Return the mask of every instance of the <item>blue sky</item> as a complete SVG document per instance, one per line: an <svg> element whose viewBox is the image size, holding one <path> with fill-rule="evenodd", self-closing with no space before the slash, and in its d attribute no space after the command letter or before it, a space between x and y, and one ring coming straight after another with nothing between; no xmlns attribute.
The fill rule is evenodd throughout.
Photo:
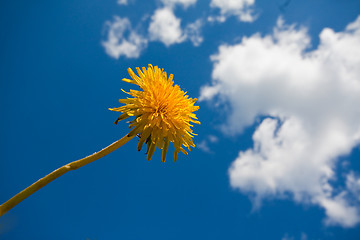
<svg viewBox="0 0 360 240"><path fill-rule="evenodd" d="M134 87L120 80L128 77L127 69L154 64L175 75L173 80L192 97L197 97L200 108L197 115L202 124L194 126L196 146L187 157L180 153L176 164L169 153L166 163L161 163L161 153L158 149L149 163L144 152L137 152L135 139L104 158L59 178L21 203L0 219L0 240L44 239L245 239L309 240L316 239L359 239L360 233L360 62L360 0L335 1L263 0L164 0L150 1L130 0L78 1L4 1L0 2L1 49L0 60L1 122L0 201L5 201L32 183L60 166L88 155L99 150L120 138L129 131L126 123L113 124L118 115L107 108L120 106L117 99L126 97L122 90Z"/></svg>

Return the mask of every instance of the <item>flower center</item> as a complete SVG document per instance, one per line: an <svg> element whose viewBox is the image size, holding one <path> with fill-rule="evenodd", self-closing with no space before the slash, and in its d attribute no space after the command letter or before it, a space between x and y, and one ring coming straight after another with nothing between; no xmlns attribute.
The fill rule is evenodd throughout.
<svg viewBox="0 0 360 240"><path fill-rule="evenodd" d="M157 113L164 114L167 112L167 108L166 110L167 104L165 103L160 103L157 108L155 112Z"/></svg>

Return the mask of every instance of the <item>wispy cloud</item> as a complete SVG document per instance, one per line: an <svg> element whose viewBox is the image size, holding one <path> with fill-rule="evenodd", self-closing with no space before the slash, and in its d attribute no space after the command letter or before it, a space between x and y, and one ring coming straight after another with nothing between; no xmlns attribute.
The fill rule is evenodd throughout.
<svg viewBox="0 0 360 240"><path fill-rule="evenodd" d="M197 147L203 151L207 153L214 153L211 149L211 144L214 144L218 142L218 137L217 137L213 135L208 135L207 137L198 143L196 144L196 148Z"/></svg>
<svg viewBox="0 0 360 240"><path fill-rule="evenodd" d="M289 196L297 202L304 202L317 205L325 209L326 215L325 223L331 225L353 226L360 222L360 209L350 200L351 196L350 192L356 192L357 180L349 175L348 186L341 190L335 188L330 181L335 181L335 164L339 156L349 154L360 142L360 17L349 25L343 32L336 32L326 27L320 34L320 43L317 49L310 51L310 39L305 28L284 25L283 20L279 19L272 35L263 36L256 34L250 37L244 37L240 44L220 46L218 53L211 58L214 62L213 85L203 87L200 99L210 100L217 95L229 102L233 109L223 129L229 133L240 133L247 126L252 125L258 116L268 116L260 124L253 135L254 147L245 151L241 151L229 170L230 182L233 187L245 193L255 194L255 203L260 203L262 199L269 197L284 197Z"/></svg>
<svg viewBox="0 0 360 240"><path fill-rule="evenodd" d="M203 41L203 38L201 33L201 29L203 25L203 22L200 18L193 23L188 24L185 29L185 34L188 39L192 42L194 46L200 46Z"/></svg>
<svg viewBox="0 0 360 240"><path fill-rule="evenodd" d="M117 0L117 3L120 5L127 5L128 4L128 0Z"/></svg>
<svg viewBox="0 0 360 240"><path fill-rule="evenodd" d="M297 238L296 238L292 236L287 235L289 234L285 234L283 238L280 240L296 240ZM308 238L306 234L305 233L301 233L300 238L298 238L300 240L307 240Z"/></svg>
<svg viewBox="0 0 360 240"><path fill-rule="evenodd" d="M173 8L174 7L177 5L182 6L184 8L186 8L192 5L195 5L197 1L198 0L161 0L162 3L167 7Z"/></svg>

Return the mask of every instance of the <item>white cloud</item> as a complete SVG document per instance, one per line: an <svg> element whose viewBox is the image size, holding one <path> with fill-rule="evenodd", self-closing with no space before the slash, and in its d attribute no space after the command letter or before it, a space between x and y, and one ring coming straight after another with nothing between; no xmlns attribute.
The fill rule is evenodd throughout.
<svg viewBox="0 0 360 240"><path fill-rule="evenodd" d="M213 135L208 135L207 137L198 143L196 144L196 148L197 147L203 151L207 153L213 154L213 150L212 152L210 145L209 147L209 143L212 144L214 144L218 142L218 137L217 137Z"/></svg>
<svg viewBox="0 0 360 240"><path fill-rule="evenodd" d="M150 40L155 41L161 41L167 46L185 41L186 37L183 33L180 24L181 20L176 17L173 12L170 8L164 7L166 8L157 9L154 14L151 18L151 22L148 30L150 36Z"/></svg>
<svg viewBox="0 0 360 240"><path fill-rule="evenodd" d="M328 225L336 225L340 224L344 227L352 227L357 223L359 222L359 209L358 209L354 206L350 206L347 200L346 199L346 192L342 192L342 193L333 198L324 197L324 198L319 199L320 201L321 206L325 208L326 213L327 217L324 222Z"/></svg>
<svg viewBox="0 0 360 240"><path fill-rule="evenodd" d="M346 184L347 188L352 195L359 201L360 201L360 177L357 176L353 173L355 172L351 172L347 175L346 180Z"/></svg>
<svg viewBox="0 0 360 240"><path fill-rule="evenodd" d="M211 17L207 20L211 21L215 21L224 22L226 19L226 17L233 15L237 16L240 21L247 22L253 22L256 18L256 16L255 16L252 8L255 3L255 0L211 0L210 7L215 8L219 8L220 10L220 14L222 15L215 17Z"/></svg>
<svg viewBox="0 0 360 240"><path fill-rule="evenodd" d="M149 41L159 41L168 46L190 40L194 46L198 46L202 43L203 39L201 35L201 28L203 24L202 20L199 19L194 22L187 25L184 30L181 27L181 20L174 15L173 8L165 7L156 10L151 18L151 19L148 29L148 36L143 36L133 29L128 18L122 18L115 16L113 21L107 21L105 24L107 32L107 38L102 44L107 54L112 57L117 59L121 56L124 56L128 58L138 58L143 50L147 47Z"/></svg>
<svg viewBox="0 0 360 240"><path fill-rule="evenodd" d="M165 7L156 10L153 16L151 17L151 21L148 29L149 33L149 37L151 41L160 41L166 45L167 47L171 45L181 43L187 40L190 40L194 46L198 46L202 43L203 39L201 35L201 28L203 24L202 20L199 19L194 22L187 25L184 30L181 27L181 19L177 18L174 14L173 10L169 7Z"/></svg>
<svg viewBox="0 0 360 240"><path fill-rule="evenodd" d="M213 152L208 145L208 142L206 140L202 140L202 141L196 144L196 147L207 153L213 153Z"/></svg>
<svg viewBox="0 0 360 240"><path fill-rule="evenodd" d="M214 81L211 86L202 87L200 100L211 100L217 95L223 101L229 102L232 110L223 129L229 133L240 133L246 127L253 124L258 116L266 116L253 135L254 147L245 151L241 151L229 170L229 174L231 186L241 191L255 196L255 204L267 197L291 197L297 202L304 202L317 205L323 208L326 214L325 224L351 227L360 222L359 210L351 197L350 191L357 191L357 179L348 174L348 186L343 189L340 194L330 182L336 180L335 172L336 162L339 156L349 154L360 142L360 15L356 21L348 25L345 31L337 33L327 27L320 33L320 43L317 49L310 51L310 40L305 28L295 28L295 26L285 26L280 18L273 34L262 37L258 34L243 38L241 43L233 45L223 45L219 47L219 53L211 57L214 62L212 77Z"/></svg>
<svg viewBox="0 0 360 240"><path fill-rule="evenodd" d="M185 34L188 39L192 42L194 46L198 46L203 42L203 38L201 34L201 27L203 26L203 22L199 19L192 23L188 24L185 29Z"/></svg>
<svg viewBox="0 0 360 240"><path fill-rule="evenodd" d="M132 29L130 21L126 18L122 18L115 16L113 22L109 21L105 23L108 29L107 36L107 40L102 42L102 46L103 45L107 54L112 57L117 59L122 55L128 58L136 58L140 56L141 51L147 47L147 39L143 37L137 33Z"/></svg>
<svg viewBox="0 0 360 240"><path fill-rule="evenodd" d="M127 5L128 4L128 0L119 0L116 2L120 5Z"/></svg>
<svg viewBox="0 0 360 240"><path fill-rule="evenodd" d="M161 0L164 5L168 7L172 8L176 5L181 5L185 8L189 7L190 6L195 4L197 0Z"/></svg>

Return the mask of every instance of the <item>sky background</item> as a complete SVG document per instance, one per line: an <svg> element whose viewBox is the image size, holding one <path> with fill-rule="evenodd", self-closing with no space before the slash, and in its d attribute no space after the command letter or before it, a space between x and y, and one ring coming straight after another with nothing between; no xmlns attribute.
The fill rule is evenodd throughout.
<svg viewBox="0 0 360 240"><path fill-rule="evenodd" d="M196 113L202 124L194 126L196 147L186 156L180 153L176 164L169 153L166 163L162 163L160 149L156 151L151 161L147 161L144 151L136 151L137 140L133 140L104 158L63 176L25 200L0 219L0 239L9 240L35 239L40 240L77 239L98 240L107 239L268 239L273 240L360 239L360 4L359 0L159 0L155 1L125 0L34 1L0 1L0 106L1 110L0 127L0 202L4 202L35 181L61 166L100 150L123 136L129 131L126 123L113 124L119 115L107 108L120 106L118 99L127 97L121 90L135 87L120 80L128 77L127 68L144 67L151 63L174 75L174 81L192 97L197 97L200 108Z"/></svg>

